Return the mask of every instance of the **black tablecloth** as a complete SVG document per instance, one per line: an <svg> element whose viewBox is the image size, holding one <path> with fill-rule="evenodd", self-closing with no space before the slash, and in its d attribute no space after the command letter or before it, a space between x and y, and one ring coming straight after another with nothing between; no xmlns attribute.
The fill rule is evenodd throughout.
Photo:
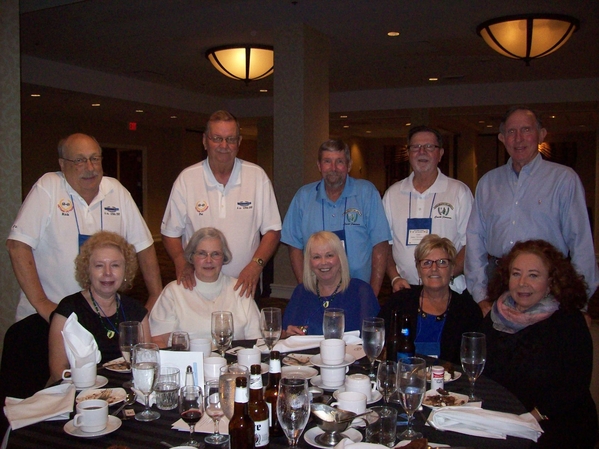
<svg viewBox="0 0 599 449"><path fill-rule="evenodd" d="M171 429L171 425L180 418L176 409L171 411L159 410L161 418L151 422L139 422L133 419L125 420L117 431L101 437L88 439L79 438L67 434L63 431L64 421L43 422L11 432L8 442L8 449L15 449L39 447L68 448L78 449L82 447L91 448L106 448L115 445L136 449L164 448L160 441L165 441L173 445L181 445L188 440L189 434ZM511 449L528 448L532 444L531 440L509 437L505 440L499 440L469 436L452 432L441 432L425 425L422 414L415 414L414 428L424 434L431 442L448 444L452 446L467 446L484 449ZM483 408L492 410L520 414L526 411L520 402L504 388L495 382L482 376L476 383L476 394L483 398ZM109 387L118 387L131 376L116 373L100 368L98 374L109 378ZM468 380L463 374L460 379L445 385L449 391L468 394ZM350 372L367 372L368 362L364 359L350 366ZM275 449L288 447L285 437L271 438L270 448ZM310 448L302 436L299 446L303 448ZM234 342L234 345L251 346L250 342ZM133 408L140 412L144 407L136 403ZM208 434L196 434L197 439L201 441ZM398 434L404 430L406 426L397 426ZM306 429L315 425L310 421ZM426 407L423 414L428 415Z"/></svg>

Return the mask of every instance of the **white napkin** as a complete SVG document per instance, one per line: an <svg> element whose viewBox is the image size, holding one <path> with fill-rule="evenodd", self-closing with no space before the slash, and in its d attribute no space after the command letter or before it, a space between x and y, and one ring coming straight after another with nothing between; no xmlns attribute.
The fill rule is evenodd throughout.
<svg viewBox="0 0 599 449"><path fill-rule="evenodd" d="M325 339L323 335L310 335L302 336L294 335L278 342L273 349L282 353L285 353L310 349L320 347L320 342ZM345 332L343 338L348 345L350 344L354 345L363 343L360 337L360 330ZM264 344L262 339L258 339L256 347L260 349L263 354L268 353L268 348Z"/></svg>
<svg viewBox="0 0 599 449"><path fill-rule="evenodd" d="M136 399L135 397L136 402L140 404L145 406L145 395L139 390L134 387L132 387L133 392L136 394ZM156 398L156 394L154 391L149 395L149 399L148 403L151 408L154 404L155 406Z"/></svg>
<svg viewBox="0 0 599 449"><path fill-rule="evenodd" d="M25 399L6 397L4 411L13 431L17 429L46 420L54 420L69 419L69 415L73 410L76 388L72 383L62 384L38 391L32 396Z"/></svg>
<svg viewBox="0 0 599 449"><path fill-rule="evenodd" d="M448 430L470 435L499 439L506 439L506 435L529 439L536 442L543 431L534 417L529 413L518 415L470 407L455 406L434 409L429 416L429 424L440 430Z"/></svg>
<svg viewBox="0 0 599 449"><path fill-rule="evenodd" d="M78 322L77 315L73 312L67 319L62 331L66 354L71 368L76 367L82 367L91 363L96 364L100 362L101 358L101 354L96 343L94 336Z"/></svg>
<svg viewBox="0 0 599 449"><path fill-rule="evenodd" d="M200 420L196 425L194 430L196 432L214 434L214 423L212 419L205 413ZM219 433L224 435L228 435L228 431L229 419L224 415L219 422ZM180 419L174 423L173 423L171 428L177 430L182 431L189 432L189 425L182 419Z"/></svg>
<svg viewBox="0 0 599 449"><path fill-rule="evenodd" d="M379 444L360 442L355 443L350 438L343 438L333 449L344 449L348 448L355 449L388 449L388 447L383 445Z"/></svg>

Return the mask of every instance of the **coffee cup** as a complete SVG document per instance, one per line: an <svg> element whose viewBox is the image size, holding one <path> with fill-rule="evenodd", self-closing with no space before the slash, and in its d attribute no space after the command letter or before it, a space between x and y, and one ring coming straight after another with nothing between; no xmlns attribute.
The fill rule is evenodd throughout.
<svg viewBox="0 0 599 449"><path fill-rule="evenodd" d="M242 349L237 352L238 363L247 367L250 368L252 365L261 363L261 351L256 348L245 348L247 349Z"/></svg>
<svg viewBox="0 0 599 449"><path fill-rule="evenodd" d="M352 392L344 391L346 392L337 393L337 401L332 403L331 406L336 406L340 409L353 412L359 414L365 412L367 402L366 395L362 393L356 392Z"/></svg>
<svg viewBox="0 0 599 449"><path fill-rule="evenodd" d="M226 359L222 357L208 357L204 359L203 364L204 374L205 380L218 379L220 375L220 368L226 365L227 363Z"/></svg>
<svg viewBox="0 0 599 449"><path fill-rule="evenodd" d="M210 356L212 349L212 343L210 339L201 338L197 338L190 341L190 351L197 352L202 352L205 358Z"/></svg>
<svg viewBox="0 0 599 449"><path fill-rule="evenodd" d="M81 401L76 407L77 414L73 417L73 426L79 428L84 432L100 432L106 428L108 420L108 402L104 400L94 399Z"/></svg>
<svg viewBox="0 0 599 449"><path fill-rule="evenodd" d="M341 339L329 339L321 341L320 346L320 353L321 359L323 364L328 365L339 365L343 363L345 358L345 341Z"/></svg>
<svg viewBox="0 0 599 449"><path fill-rule="evenodd" d="M62 374L62 380L71 380L77 388L84 388L93 386L96 382L96 378L97 372L95 363L89 363L81 367L76 367L64 370ZM71 376L67 376L68 373Z"/></svg>
<svg viewBox="0 0 599 449"><path fill-rule="evenodd" d="M345 380L345 391L349 391L358 392L365 394L368 402L372 399L372 395L375 390L376 386L375 382L370 380L369 376L362 374L350 374Z"/></svg>
<svg viewBox="0 0 599 449"><path fill-rule="evenodd" d="M321 366L320 369L321 377L323 386L330 387L338 387L344 384L345 379L345 375L349 367L344 366L336 367L327 367Z"/></svg>

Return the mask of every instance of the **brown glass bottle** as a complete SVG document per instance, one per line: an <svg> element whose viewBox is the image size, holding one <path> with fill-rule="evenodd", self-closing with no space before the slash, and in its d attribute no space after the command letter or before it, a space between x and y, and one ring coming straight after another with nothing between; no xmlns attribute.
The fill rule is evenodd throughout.
<svg viewBox="0 0 599 449"><path fill-rule="evenodd" d="M415 356L415 351L414 336L412 331L411 320L410 316L406 314L401 316L401 326L400 331L399 344L397 350L397 358L400 359Z"/></svg>
<svg viewBox="0 0 599 449"><path fill-rule="evenodd" d="M249 401L248 403L249 417L253 420L255 428L255 447L269 449L269 409L263 397L263 387L261 371L261 364L256 364L251 366Z"/></svg>
<svg viewBox="0 0 599 449"><path fill-rule="evenodd" d="M229 424L230 447L237 449L255 449L254 424L248 413L248 396L247 379L245 376L236 378L235 400L234 405L234 412Z"/></svg>
<svg viewBox="0 0 599 449"><path fill-rule="evenodd" d="M396 310L394 310L389 326L389 331L386 336L385 348L386 352L386 360L397 362L397 356L400 338L399 331L399 312Z"/></svg>
<svg viewBox="0 0 599 449"><path fill-rule="evenodd" d="M281 364L279 351L271 351L270 355L269 370L269 379L264 394L264 399L266 402L269 409L269 427L270 437L279 436L283 436L284 433L278 420L276 409L278 397L278 391L281 374Z"/></svg>

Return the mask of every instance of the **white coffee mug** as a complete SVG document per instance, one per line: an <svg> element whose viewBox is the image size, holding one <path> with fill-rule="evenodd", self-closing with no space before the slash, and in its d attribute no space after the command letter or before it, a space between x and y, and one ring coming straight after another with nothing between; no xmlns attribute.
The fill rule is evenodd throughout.
<svg viewBox="0 0 599 449"><path fill-rule="evenodd" d="M220 375L220 368L228 363L224 357L208 357L204 359L203 364L204 374L205 380L218 379Z"/></svg>
<svg viewBox="0 0 599 449"><path fill-rule="evenodd" d="M337 401L332 403L331 406L336 406L340 409L353 412L357 414L365 412L366 408L367 401L366 396L362 393L356 392L352 392L344 391L346 392L337 393Z"/></svg>
<svg viewBox="0 0 599 449"><path fill-rule="evenodd" d="M68 369L63 371L62 376L62 380L71 380L77 388L84 388L93 386L96 382L96 378L97 372L95 363L89 363L81 367L77 367ZM70 374L70 377L67 377L66 374Z"/></svg>
<svg viewBox="0 0 599 449"><path fill-rule="evenodd" d="M345 391L350 391L359 392L365 394L368 402L372 399L372 395L375 390L376 386L376 382L370 380L369 376L362 374L352 374L347 376L345 380Z"/></svg>
<svg viewBox="0 0 599 449"><path fill-rule="evenodd" d="M256 348L246 348L238 351L237 353L238 363L247 367L250 368L252 365L261 363L261 351Z"/></svg>
<svg viewBox="0 0 599 449"><path fill-rule="evenodd" d="M345 341L341 339L329 339L321 341L320 346L320 353L321 359L323 364L330 365L338 365L344 362L345 356Z"/></svg>
<svg viewBox="0 0 599 449"><path fill-rule="evenodd" d="M344 384L345 379L345 375L348 370L348 366L332 367L322 367L321 365L320 369L321 377L323 386L330 387L338 387Z"/></svg>
<svg viewBox="0 0 599 449"><path fill-rule="evenodd" d="M73 426L80 428L84 432L100 432L106 428L108 419L108 402L104 400L94 399L81 401L76 407L77 414L73 417Z"/></svg>
<svg viewBox="0 0 599 449"><path fill-rule="evenodd" d="M204 358L209 357L211 353L212 349L212 343L210 339L201 338L197 338L190 341L190 351L197 352L201 352L204 354Z"/></svg>

